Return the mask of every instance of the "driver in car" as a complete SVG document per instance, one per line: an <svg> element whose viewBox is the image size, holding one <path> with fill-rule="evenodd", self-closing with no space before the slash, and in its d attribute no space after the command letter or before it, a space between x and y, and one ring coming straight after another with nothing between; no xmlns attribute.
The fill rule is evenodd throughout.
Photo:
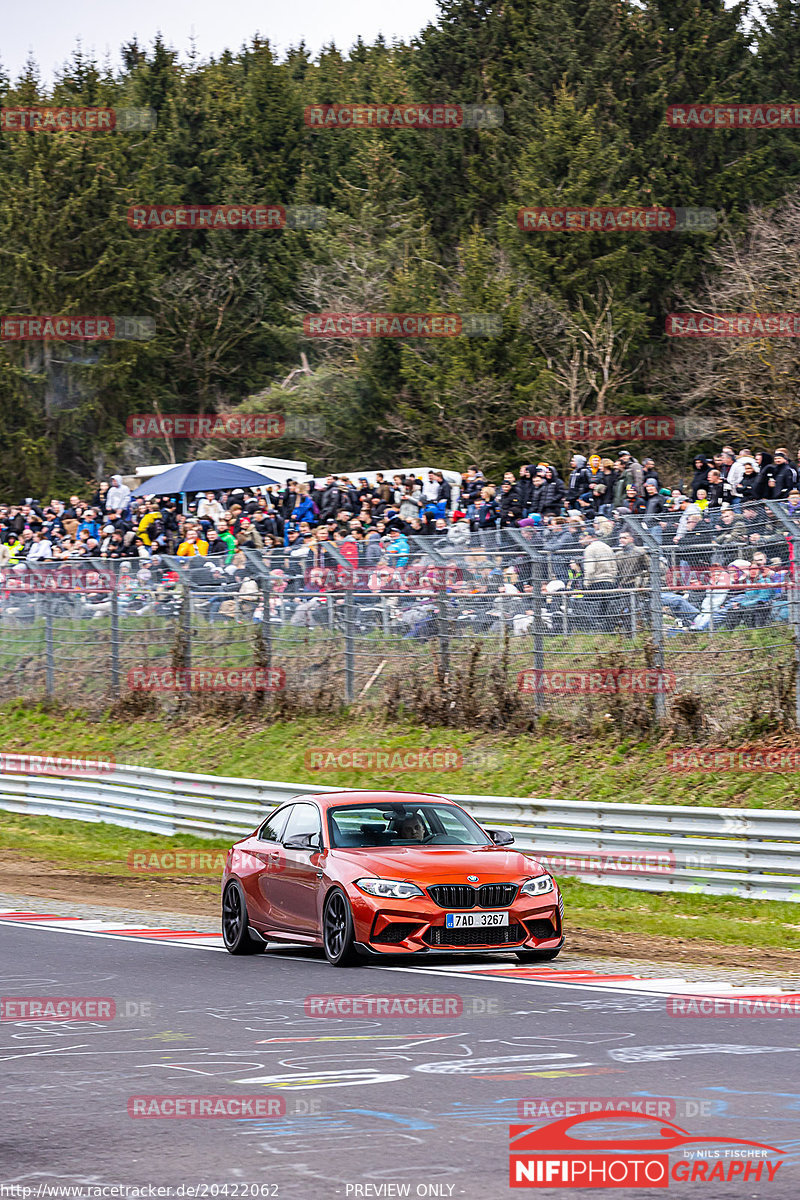
<svg viewBox="0 0 800 1200"><path fill-rule="evenodd" d="M426 829L420 814L415 814L405 818L400 824L398 832L401 839L422 842L426 836Z"/></svg>

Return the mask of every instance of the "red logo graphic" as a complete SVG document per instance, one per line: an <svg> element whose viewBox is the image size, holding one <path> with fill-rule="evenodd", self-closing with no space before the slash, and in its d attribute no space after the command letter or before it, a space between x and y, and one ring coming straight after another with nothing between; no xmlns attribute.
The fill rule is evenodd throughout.
<svg viewBox="0 0 800 1200"><path fill-rule="evenodd" d="M518 673L518 691L525 693L539 692L547 694L602 694L629 693L662 694L675 691L676 677L674 673L655 668L628 669L602 668L587 670L550 670L531 668Z"/></svg>
<svg viewBox="0 0 800 1200"><path fill-rule="evenodd" d="M228 669L175 669L171 667L134 667L129 670L127 678L129 688L133 690L164 692L184 691L189 692L227 692L252 693L262 691L279 691L285 687L285 673L281 668L264 669L260 668Z"/></svg>
<svg viewBox="0 0 800 1200"><path fill-rule="evenodd" d="M461 997L452 995L397 994L393 995L322 995L308 996L305 1001L304 1009L307 1016L340 1018L372 1016L421 1018L459 1016L463 1014L463 1002Z"/></svg>
<svg viewBox="0 0 800 1200"><path fill-rule="evenodd" d="M586 1116L567 1117L539 1128L514 1124L510 1128L510 1187L667 1188L672 1181L751 1179L760 1180L763 1172L772 1182L781 1164L732 1158L714 1161L682 1159L671 1167L668 1153L688 1145L707 1143L756 1148L771 1154L784 1154L782 1150L758 1142L712 1135L694 1136L678 1126L659 1118L615 1110ZM648 1123L653 1132L651 1137L596 1139L572 1135L573 1128L592 1131L592 1122Z"/></svg>
<svg viewBox="0 0 800 1200"><path fill-rule="evenodd" d="M0 997L0 1021L108 1021L113 1020L116 1014L116 1004L113 998L105 997L91 997L42 996L38 997Z"/></svg>

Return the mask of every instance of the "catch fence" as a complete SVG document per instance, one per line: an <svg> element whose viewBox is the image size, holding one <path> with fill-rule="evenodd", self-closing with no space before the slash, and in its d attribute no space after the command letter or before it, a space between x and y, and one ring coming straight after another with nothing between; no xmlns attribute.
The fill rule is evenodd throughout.
<svg viewBox="0 0 800 1200"><path fill-rule="evenodd" d="M45 697L87 707L147 694L168 707L191 697L237 693L257 704L309 709L347 704L412 712L433 722L504 726L549 714L572 721L609 721L634 728L673 718L722 734L755 714L800 724L800 678L797 671L800 610L796 565L797 523L783 504L761 504L697 519L663 514L595 519L595 539L578 519L473 532L460 523L445 536L368 538L364 543L316 541L311 547L238 550L234 558L83 559L11 564L0 571L0 697Z"/></svg>

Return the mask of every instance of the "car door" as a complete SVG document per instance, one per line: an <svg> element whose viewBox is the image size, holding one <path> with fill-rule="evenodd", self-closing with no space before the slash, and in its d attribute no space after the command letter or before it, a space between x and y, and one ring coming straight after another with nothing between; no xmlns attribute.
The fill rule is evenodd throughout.
<svg viewBox="0 0 800 1200"><path fill-rule="evenodd" d="M255 868L249 880L248 893L248 910L253 921L258 927L273 928L275 918L273 893L271 883L279 869L283 854L280 839L293 806L286 805L268 816L257 832L244 847Z"/></svg>
<svg viewBox="0 0 800 1200"><path fill-rule="evenodd" d="M285 930L294 932L303 937L312 937L320 934L317 898L322 872L320 864L321 853L318 848L292 848L286 844L291 838L309 834L321 842L321 816L316 804L299 802L294 804L281 836L282 853L277 870L271 877L270 887L273 904L277 904L277 916Z"/></svg>

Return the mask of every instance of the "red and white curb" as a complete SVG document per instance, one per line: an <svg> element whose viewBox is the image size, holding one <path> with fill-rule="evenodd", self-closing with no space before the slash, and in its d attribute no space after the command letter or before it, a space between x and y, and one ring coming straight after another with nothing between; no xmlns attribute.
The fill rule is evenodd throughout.
<svg viewBox="0 0 800 1200"><path fill-rule="evenodd" d="M589 970L470 963L447 965L382 965L378 968L385 971L455 977L466 976L487 981L596 992L622 992L627 994L681 996L711 996L727 998L746 998L750 996L800 996L800 990L759 983L744 986L723 980L688 980L682 977L663 977L621 973L610 974ZM135 926L78 917L0 909L0 925L23 926L78 935L117 939L226 952L220 934L191 930Z"/></svg>
<svg viewBox="0 0 800 1200"><path fill-rule="evenodd" d="M53 914L0 910L0 925L25 925L31 927L74 934L137 940L153 944L167 942L171 944L203 949L225 950L221 934L191 930L173 930L155 927L130 926L113 922Z"/></svg>

